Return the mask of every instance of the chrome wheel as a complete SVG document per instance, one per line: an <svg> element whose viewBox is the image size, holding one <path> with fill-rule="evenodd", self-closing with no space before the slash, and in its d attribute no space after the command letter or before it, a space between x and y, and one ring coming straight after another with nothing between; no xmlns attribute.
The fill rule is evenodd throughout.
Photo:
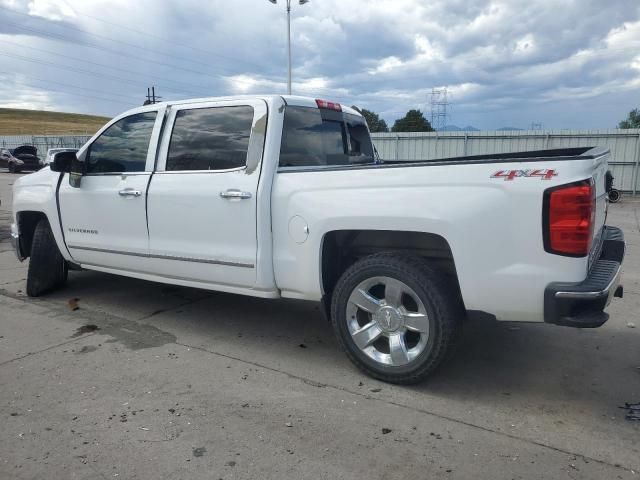
<svg viewBox="0 0 640 480"><path fill-rule="evenodd" d="M415 360L427 347L429 336L430 324L426 309L419 297L408 285L396 279L384 276L370 277L359 284L351 293L347 303L346 316L348 329L355 344L362 352L375 361L388 366L403 366Z"/></svg>

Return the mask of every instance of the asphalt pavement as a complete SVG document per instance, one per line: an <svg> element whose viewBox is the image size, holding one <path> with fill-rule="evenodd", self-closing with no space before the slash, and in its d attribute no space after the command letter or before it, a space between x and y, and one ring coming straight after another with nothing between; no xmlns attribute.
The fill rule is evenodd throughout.
<svg viewBox="0 0 640 480"><path fill-rule="evenodd" d="M27 262L18 263L9 244L11 185L16 176L0 172L0 479L346 479L467 478L640 479L640 422L625 419L625 403L640 403L640 203L627 196L611 207L608 222L624 229L627 242L624 276L625 298L610 305L611 320L598 330L580 330L541 324L522 324L476 321L467 323L457 355L424 384L410 387L394 386L373 380L356 370L339 349L317 305L308 302L257 299L136 280L94 272L71 272L65 289L34 300L24 294Z"/></svg>

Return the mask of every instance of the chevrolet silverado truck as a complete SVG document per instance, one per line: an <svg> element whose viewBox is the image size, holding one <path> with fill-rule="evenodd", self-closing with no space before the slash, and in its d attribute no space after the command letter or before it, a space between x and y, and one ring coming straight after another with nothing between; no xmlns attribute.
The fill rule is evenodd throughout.
<svg viewBox="0 0 640 480"><path fill-rule="evenodd" d="M478 316L504 321L541 322L574 327L599 327L609 318L604 310L614 296L623 295L619 280L625 245L621 229L604 225L607 211L605 179L609 152L602 148L574 148L411 162L381 161L377 156L365 121L358 111L333 102L302 97L268 96L201 99L154 104L131 110L111 120L76 153L57 154L49 167L14 182L12 239L20 261L30 256L26 292L36 297L63 285L69 269L85 269L178 285L273 299L286 298L322 302L342 348L354 364L377 379L398 383L418 382L430 374L452 349L464 318Z"/></svg>

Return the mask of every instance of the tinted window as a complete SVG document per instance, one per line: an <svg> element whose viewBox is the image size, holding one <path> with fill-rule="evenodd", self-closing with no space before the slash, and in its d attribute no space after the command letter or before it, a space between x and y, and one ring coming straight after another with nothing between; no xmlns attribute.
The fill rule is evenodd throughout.
<svg viewBox="0 0 640 480"><path fill-rule="evenodd" d="M346 118L347 128L349 133L350 147L350 155L353 157L360 157L363 161L374 159L374 152L369 132L367 127L363 118L353 115L346 114ZM352 158L352 162L356 160Z"/></svg>
<svg viewBox="0 0 640 480"><path fill-rule="evenodd" d="M105 173L138 172L145 171L145 166L149 144L157 112L146 112L125 117L111 126L104 132L91 144L87 162L87 173Z"/></svg>
<svg viewBox="0 0 640 480"><path fill-rule="evenodd" d="M363 118L355 115L307 107L286 107L279 164L284 167L301 166L344 165L374 161L373 150L368 130Z"/></svg>
<svg viewBox="0 0 640 480"><path fill-rule="evenodd" d="M170 144L166 165L166 170L222 170L243 167L246 161L253 118L253 108L248 106L239 106L235 107L218 107L186 110L182 110L177 113Z"/></svg>

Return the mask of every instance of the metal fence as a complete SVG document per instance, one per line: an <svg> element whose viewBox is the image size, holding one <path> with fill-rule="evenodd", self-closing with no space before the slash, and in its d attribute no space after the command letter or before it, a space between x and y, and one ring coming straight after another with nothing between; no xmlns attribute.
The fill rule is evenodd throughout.
<svg viewBox="0 0 640 480"><path fill-rule="evenodd" d="M639 165L640 161L640 129L632 129L624 130L615 129L611 130L579 130L467 132L391 133L376 133L371 135L381 158L391 160L433 160L441 158L475 155L585 146L602 146L611 149L611 169L615 178L614 185L621 190L635 193L640 191ZM44 156L48 148L67 147L78 148L88 141L90 136L77 135L73 136L22 136L0 136L0 148L14 148L21 145L32 145L37 147L40 156Z"/></svg>
<svg viewBox="0 0 640 480"><path fill-rule="evenodd" d="M60 136L50 135L44 136L22 135L17 135L13 136L0 136L0 148L5 149L15 148L22 145L31 145L37 147L39 158L44 158L49 148L79 148L91 138L91 136L79 135L64 135Z"/></svg>
<svg viewBox="0 0 640 480"><path fill-rule="evenodd" d="M640 129L631 129L625 130L613 129L611 130L560 130L538 131L506 131L403 133L376 133L371 135L381 158L391 160L433 160L441 158L475 155L585 146L601 146L611 149L611 169L615 178L614 183L615 187L621 190L635 193L640 191L639 165L640 161Z"/></svg>

